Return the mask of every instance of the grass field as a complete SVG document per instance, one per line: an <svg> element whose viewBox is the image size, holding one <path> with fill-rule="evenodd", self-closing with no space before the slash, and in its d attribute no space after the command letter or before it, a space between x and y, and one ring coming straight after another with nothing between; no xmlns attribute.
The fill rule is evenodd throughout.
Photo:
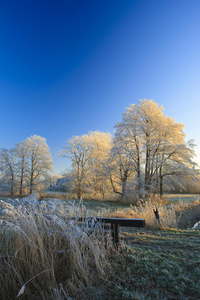
<svg viewBox="0 0 200 300"><path fill-rule="evenodd" d="M0 221L0 299L5 300L17 299L44 300L70 300L75 299L96 300L120 300L127 299L141 300L152 299L167 300L175 299L196 300L200 298L200 230L179 230L174 224L174 209L188 208L191 203L198 204L198 196L187 196L181 201L166 201L159 207L162 223L161 227L157 224L152 210L156 203L152 202L147 205L135 208L128 205L121 205L111 202L87 201L77 201L67 200L63 202L72 206L70 213L80 215L105 214L110 216L124 214L133 217L140 215L145 217L147 227L140 229L120 228L120 235L121 243L118 249L113 247L110 235L106 241L96 234L88 233L86 229L80 229L72 222L65 220L66 214L61 201L56 204L56 199L40 202L42 206L38 208L37 203L35 207L31 206L18 206L13 208L2 201L1 205L4 211ZM50 210L45 212L48 205Z"/></svg>
<svg viewBox="0 0 200 300"><path fill-rule="evenodd" d="M112 213L116 211L123 210L121 211L127 210L131 208L131 204L124 204L119 202L109 201L90 200L84 199L80 203L80 200L68 199L69 195L66 193L49 192L47 193L42 193L42 198L43 200L47 200L53 198L57 199L62 199L67 202L65 203L69 203L73 200L74 204L78 206L83 205L85 210L86 211L92 215L96 215L108 213L108 212ZM163 200L160 204L164 206L172 204L176 204L177 206L181 206L181 209L185 207L186 207L199 199L200 199L200 196L197 194L165 194ZM151 204L155 206L159 204L158 202L160 201L158 197L155 196L151 198ZM47 197L45 199L45 196L49 196Z"/></svg>
<svg viewBox="0 0 200 300"><path fill-rule="evenodd" d="M125 230L122 234L124 245L121 251L121 255L113 255L112 264L116 274L110 282L107 299L171 299L200 299L200 232L191 230L163 230L140 229L132 231Z"/></svg>

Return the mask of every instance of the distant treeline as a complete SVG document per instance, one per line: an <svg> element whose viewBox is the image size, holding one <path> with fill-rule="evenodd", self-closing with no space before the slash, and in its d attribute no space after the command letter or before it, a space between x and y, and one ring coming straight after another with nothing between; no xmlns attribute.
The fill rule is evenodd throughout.
<svg viewBox="0 0 200 300"><path fill-rule="evenodd" d="M39 136L33 136L18 144L12 150L0 149L1 179L0 184L1 190L9 189L11 194L17 192L21 194L35 190L47 189L61 191L66 191L78 197L109 199L114 197L123 200L130 200L134 202L147 199L149 194L158 194L162 197L164 192L179 192L200 193L199 169L195 161L194 141L187 141L183 130L185 126L163 114L163 107L151 100L141 100L138 105L132 104L122 115L122 121L117 123L114 127L115 131L113 137L108 133L96 131L80 136L75 136L69 139L64 149L60 151L59 155L70 159L72 163L70 169L60 178L51 175L52 161L49 149L45 139Z"/></svg>

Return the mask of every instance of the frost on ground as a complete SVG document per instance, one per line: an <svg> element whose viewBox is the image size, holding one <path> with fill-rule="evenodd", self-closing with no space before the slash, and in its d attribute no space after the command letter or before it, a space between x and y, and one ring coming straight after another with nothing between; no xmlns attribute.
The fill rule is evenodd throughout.
<svg viewBox="0 0 200 300"><path fill-rule="evenodd" d="M151 202L137 207L136 206L124 209L118 209L112 213L108 210L103 209L95 213L89 210L84 206L82 200L77 205L77 201L69 200L53 199L39 201L37 194L32 194L27 197L20 199L14 199L0 200L0 217L11 219L17 217L18 214L23 212L25 214L33 212L36 212L48 218L54 216L54 219L60 218L64 221L71 221L75 218L76 219L83 217L87 218L87 221L85 225L88 229L95 226L94 216L103 217L103 216L112 217L144 218L147 226L154 227L158 227L153 211L156 205ZM199 198L196 202L192 203L188 207L188 204L179 202L177 204L163 205L159 205L159 210L160 220L163 227L174 228L190 228L194 225L193 229L199 229L199 225L194 226L199 220L200 207Z"/></svg>
<svg viewBox="0 0 200 300"><path fill-rule="evenodd" d="M60 217L67 216L81 216L81 213L83 213L87 216L90 212L86 210L85 206L83 206L75 205L74 201L69 201L67 202L63 200L56 199L44 200L40 201L35 193L28 196L28 197L20 199L14 199L0 200L0 215L9 216L9 217L14 216L16 215L19 209L24 212L28 212L37 210L39 212L43 214L53 214Z"/></svg>
<svg viewBox="0 0 200 300"><path fill-rule="evenodd" d="M200 229L200 221L196 223L195 224L192 228L193 229Z"/></svg>
<svg viewBox="0 0 200 300"><path fill-rule="evenodd" d="M58 292L61 283L65 281L66 285L63 289L63 293L74 295L81 290L83 291L93 285L105 278L105 271L109 265L107 257L109 246L112 243L107 239L105 248L105 241L104 236L95 231L91 232L88 231L86 224L80 224L70 216L75 216L80 217L82 212L87 213L85 208L81 205L77 206L73 201L67 202L61 200L53 199L46 201L42 201L38 200L36 195L30 195L29 197L21 199L9 199L6 201L0 200L0 262L0 280L2 284L0 286L0 295L4 295L2 299L14 299L23 294L26 299L31 299L34 290L37 299L44 299L40 294L47 295L45 299L50 299L55 287ZM69 299L64 296L60 299Z"/></svg>
<svg viewBox="0 0 200 300"><path fill-rule="evenodd" d="M100 223L96 221L95 217L90 216L90 212L81 202L80 205L75 204L75 201L69 201L67 202L63 200L57 199L44 200L40 201L35 193L28 196L28 197L20 199L7 199L6 201L0 200L0 223L6 225L6 227L15 227L15 229L22 225L26 224L30 230L35 231L34 226L36 226L38 230L42 230L41 222L45 222L45 227L48 222L48 231L50 235L57 227L58 232L65 230L67 231L67 235L69 238L73 236L80 237L82 236L82 238L87 234L91 235L93 233L102 237L103 229ZM84 221L80 222L80 217L84 217Z"/></svg>

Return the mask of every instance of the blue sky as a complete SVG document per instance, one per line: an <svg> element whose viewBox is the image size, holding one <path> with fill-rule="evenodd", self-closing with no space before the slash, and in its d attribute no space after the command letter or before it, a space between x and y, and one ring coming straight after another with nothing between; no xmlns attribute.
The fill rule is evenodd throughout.
<svg viewBox="0 0 200 300"><path fill-rule="evenodd" d="M92 0L88 1L80 0L39 0L0 0L0 126L1 130L0 141L0 147L10 148L27 137L36 134L46 138L54 160L54 171L57 175L69 165L68 160L57 157L57 152L63 148L66 140L75 135L80 135L97 130L113 133L113 127L117 121L121 120L122 112L132 103L138 104L139 99L151 99L164 106L166 115L185 125L185 131L187 139L194 139L197 145L197 160L200 164L200 1L190 0L156 1L130 0Z"/></svg>

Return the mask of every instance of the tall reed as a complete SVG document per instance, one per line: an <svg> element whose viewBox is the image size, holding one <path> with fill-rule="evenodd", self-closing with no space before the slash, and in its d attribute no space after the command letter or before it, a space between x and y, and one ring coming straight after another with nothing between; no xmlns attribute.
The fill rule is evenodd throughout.
<svg viewBox="0 0 200 300"><path fill-rule="evenodd" d="M78 226L74 221L69 218L68 220L54 214L45 214L40 208L26 207L21 206L15 207L5 204L7 210L7 214L0 221L0 299L8 300L13 299L70 299L74 297L77 299L84 299L90 287L102 283L106 275L106 271L109 267L107 252L103 237L100 239L95 233L89 234L85 227Z"/></svg>

